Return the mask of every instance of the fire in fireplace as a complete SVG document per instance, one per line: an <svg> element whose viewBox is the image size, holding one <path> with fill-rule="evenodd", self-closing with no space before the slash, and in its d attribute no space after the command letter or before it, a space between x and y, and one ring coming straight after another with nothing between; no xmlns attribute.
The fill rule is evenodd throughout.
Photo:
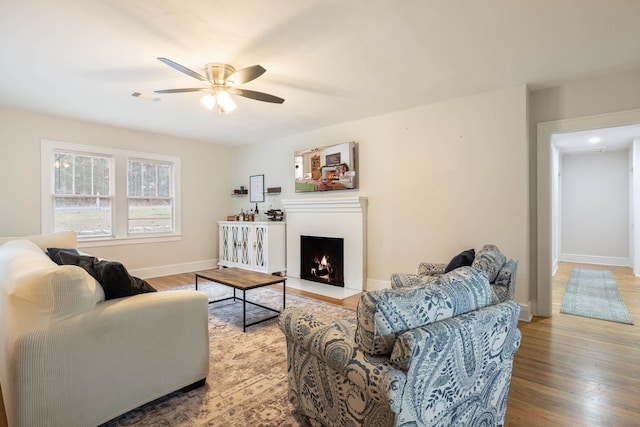
<svg viewBox="0 0 640 427"><path fill-rule="evenodd" d="M335 286L344 287L344 238L335 238L311 236L306 236L302 235L300 247L301 249L301 261L300 278L303 279L331 285Z"/></svg>

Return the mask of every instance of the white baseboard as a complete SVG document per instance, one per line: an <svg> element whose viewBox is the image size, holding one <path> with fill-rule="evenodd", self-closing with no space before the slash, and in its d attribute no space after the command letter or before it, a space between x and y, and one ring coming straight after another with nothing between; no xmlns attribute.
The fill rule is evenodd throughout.
<svg viewBox="0 0 640 427"><path fill-rule="evenodd" d="M588 255L572 254L568 254L564 253L560 255L559 260L562 262L569 262L587 264L605 265L612 266L616 266L627 267L631 266L631 262L629 258L616 257L598 256Z"/></svg>
<svg viewBox="0 0 640 427"><path fill-rule="evenodd" d="M520 321L529 322L531 322L533 316L531 310L530 302L526 304L521 303L517 303L520 305L521 309L520 313L519 318Z"/></svg>
<svg viewBox="0 0 640 427"><path fill-rule="evenodd" d="M160 266L129 270L129 273L134 276L144 279L169 275L185 273L208 269L217 268L218 263L218 259L213 259L209 260L205 260L186 263Z"/></svg>
<svg viewBox="0 0 640 427"><path fill-rule="evenodd" d="M391 287L390 282L388 281L379 280L371 279L367 279L366 282L366 290L369 291L385 289L390 289Z"/></svg>

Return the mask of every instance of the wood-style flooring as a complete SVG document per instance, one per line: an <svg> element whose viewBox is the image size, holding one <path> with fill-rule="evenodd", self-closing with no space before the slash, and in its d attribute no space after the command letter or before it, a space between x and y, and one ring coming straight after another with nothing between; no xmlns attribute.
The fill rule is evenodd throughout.
<svg viewBox="0 0 640 427"><path fill-rule="evenodd" d="M549 318L534 317L533 322L520 322L519 327L523 335L521 346L515 357L505 426L616 426L640 426L640 278L636 278L629 268L561 263L553 279L553 316ZM635 324L629 325L559 313L564 290L572 267L609 269L613 272L622 298ZM147 280L159 290L194 284L193 274L188 273ZM288 292L297 293L355 309L359 295L341 301L322 297L288 288Z"/></svg>

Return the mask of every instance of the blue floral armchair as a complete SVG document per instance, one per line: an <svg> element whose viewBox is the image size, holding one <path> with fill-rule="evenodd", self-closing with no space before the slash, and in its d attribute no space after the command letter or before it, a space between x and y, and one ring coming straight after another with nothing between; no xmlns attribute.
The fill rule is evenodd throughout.
<svg viewBox="0 0 640 427"><path fill-rule="evenodd" d="M325 323L296 307L289 307L280 316L279 325L286 337L287 344L289 400L314 426L503 426L514 355L520 344L521 335L517 325L520 306L511 301L493 305L487 274L474 268L463 267L441 277L431 286L393 290L389 289L364 293L360 298L356 318Z"/></svg>

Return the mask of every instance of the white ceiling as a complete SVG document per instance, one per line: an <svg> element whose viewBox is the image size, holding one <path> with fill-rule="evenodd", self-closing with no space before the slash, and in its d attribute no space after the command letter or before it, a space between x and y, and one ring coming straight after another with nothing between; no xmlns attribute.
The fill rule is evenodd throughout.
<svg viewBox="0 0 640 427"><path fill-rule="evenodd" d="M635 138L640 138L640 124L630 125L580 131L552 135L552 141L562 154L576 153L613 151L628 150Z"/></svg>
<svg viewBox="0 0 640 427"><path fill-rule="evenodd" d="M534 89L553 86L569 79L584 78L640 68L640 1L634 0L273 0L0 0L0 105L124 127L232 145L244 144L289 135L343 122L509 86L528 84ZM268 69L264 75L243 87L280 96L286 100L282 106L235 97L239 109L223 116L207 110L199 103L200 93L162 95L160 102L130 96L135 91L151 96L154 90L195 86L200 83L156 60L161 55L201 73L206 62L226 62L238 68L259 64Z"/></svg>

